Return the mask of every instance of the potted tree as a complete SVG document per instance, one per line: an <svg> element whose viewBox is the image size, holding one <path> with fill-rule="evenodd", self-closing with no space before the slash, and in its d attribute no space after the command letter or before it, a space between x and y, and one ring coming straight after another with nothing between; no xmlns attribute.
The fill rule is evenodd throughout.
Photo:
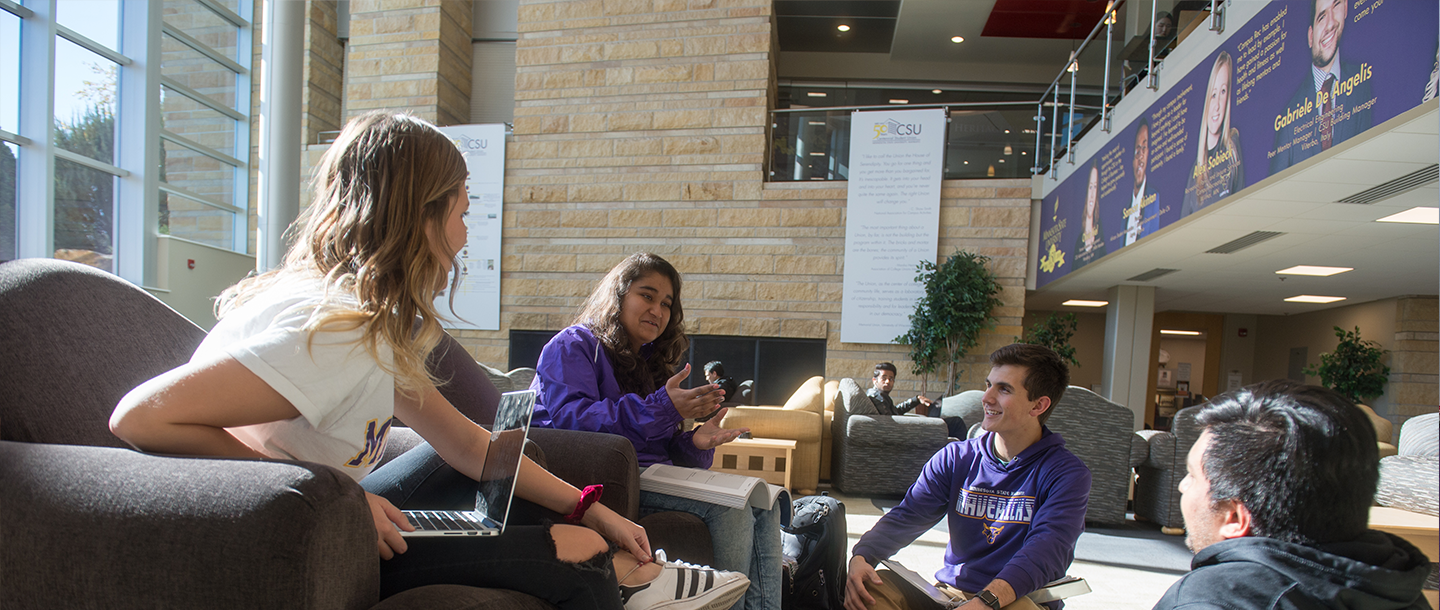
<svg viewBox="0 0 1440 610"><path fill-rule="evenodd" d="M923 260L917 267L916 281L924 285L926 294L915 304L915 313L910 316L911 328L907 333L896 338L897 342L910 345L914 373L922 376L922 384L928 391L928 377L944 366L945 396L953 393L959 371L958 364L967 351L978 343L981 331L993 325L995 321L990 312L1002 302L997 296L1002 289L986 265L988 257L958 250L938 265Z"/></svg>
<svg viewBox="0 0 1440 610"><path fill-rule="evenodd" d="M1352 331L1347 331L1337 326L1333 329L1339 341L1334 351L1320 354L1320 364L1306 367L1303 372L1307 375L1318 375L1323 385L1340 393L1357 403L1363 403L1365 399L1377 397L1383 393L1390 369L1382 361L1387 352L1377 342L1361 339L1358 326Z"/></svg>
<svg viewBox="0 0 1440 610"><path fill-rule="evenodd" d="M1053 312L1049 316L1035 324L1025 331L1024 343L1040 345L1055 351L1064 361L1074 366L1081 366L1075 355L1076 349L1069 343L1075 333L1078 325L1077 316L1073 313L1062 314Z"/></svg>

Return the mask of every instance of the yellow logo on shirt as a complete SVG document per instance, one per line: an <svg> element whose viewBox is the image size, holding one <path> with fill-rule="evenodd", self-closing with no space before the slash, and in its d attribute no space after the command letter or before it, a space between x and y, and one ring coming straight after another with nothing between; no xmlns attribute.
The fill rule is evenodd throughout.
<svg viewBox="0 0 1440 610"><path fill-rule="evenodd" d="M387 418L383 425L377 425L378 420L372 419L367 422L365 444L361 451L345 463L346 467L358 468L372 466L380 457L383 453L386 440L393 418Z"/></svg>

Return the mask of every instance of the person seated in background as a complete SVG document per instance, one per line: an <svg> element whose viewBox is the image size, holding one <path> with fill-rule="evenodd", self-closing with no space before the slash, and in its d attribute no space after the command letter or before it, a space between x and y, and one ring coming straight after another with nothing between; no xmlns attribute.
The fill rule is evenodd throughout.
<svg viewBox="0 0 1440 610"><path fill-rule="evenodd" d="M935 402L922 394L911 398L897 405L893 401L890 394L895 384L897 370L894 364L889 362L876 363L872 376L872 388L866 392L879 414L892 416L903 415L913 410L919 415L930 415L930 410L935 407ZM942 417L947 425L948 435L952 438L964 438L966 431L966 424L961 417ZM938 412L932 416L940 416Z"/></svg>
<svg viewBox="0 0 1440 610"><path fill-rule="evenodd" d="M1191 570L1171 587L1153 608L1210 607L1240 609L1299 608L1429 608L1420 590L1432 568L1423 553L1400 537L1368 528L1369 511L1379 478L1375 431L1368 417L1349 400L1330 389L1274 379L1216 397L1195 415L1202 432L1186 458L1187 474L1179 484L1188 547L1196 553Z"/></svg>
<svg viewBox="0 0 1440 610"><path fill-rule="evenodd" d="M1076 542L1082 530L1092 480L1088 467L1065 448L1065 440L1043 426L1068 386L1068 367L1053 350L1034 344L1012 344L991 353L992 370L987 375L982 426L986 433L974 439L951 443L933 456L901 502L855 543L849 566L844 605L846 610L934 609L935 603L917 592L890 570L876 571L873 567L917 539L943 518L947 520L948 538L943 567L935 574L941 590L968 610L1036 610L1036 604L1025 595L1063 576L1072 561Z"/></svg>
<svg viewBox="0 0 1440 610"><path fill-rule="evenodd" d="M876 363L872 376L872 388L867 393L880 415L902 415L916 409L918 415L928 415L928 409L935 402L923 395L918 395L896 405L890 395L894 388L897 375L897 370L894 364L889 362ZM916 407L925 407L919 411Z"/></svg>
<svg viewBox="0 0 1440 610"><path fill-rule="evenodd" d="M725 393L722 404L739 402L739 392L738 383L731 377L726 376L724 366L720 360L708 362L704 367L704 374L708 383L716 385Z"/></svg>

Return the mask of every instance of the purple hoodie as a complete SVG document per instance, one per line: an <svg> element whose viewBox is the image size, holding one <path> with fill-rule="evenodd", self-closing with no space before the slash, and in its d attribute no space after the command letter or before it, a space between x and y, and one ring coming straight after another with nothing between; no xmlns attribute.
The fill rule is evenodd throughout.
<svg viewBox="0 0 1440 610"><path fill-rule="evenodd" d="M537 373L530 387L538 393L532 423L536 426L617 434L628 438L634 446L641 467L657 463L669 464L678 457L685 466L709 468L712 463L714 450L700 451L692 441L693 431L680 433L678 429L683 418L675 408L663 386L647 397L622 392L615 378L614 369L599 341L587 327L576 325L560 331L543 348L537 367Z"/></svg>
<svg viewBox="0 0 1440 610"><path fill-rule="evenodd" d="M949 537L944 566L934 577L963 591L978 592L997 577L1012 585L1017 595L1024 595L1064 575L1074 556L1074 547L1083 527L1091 481L1089 469L1064 447L1064 438L1042 427L1042 438L1004 465L993 454L992 432L971 440L949 444L932 457L899 506L887 513L854 547L853 553L875 564L908 545L945 516L948 520Z"/></svg>

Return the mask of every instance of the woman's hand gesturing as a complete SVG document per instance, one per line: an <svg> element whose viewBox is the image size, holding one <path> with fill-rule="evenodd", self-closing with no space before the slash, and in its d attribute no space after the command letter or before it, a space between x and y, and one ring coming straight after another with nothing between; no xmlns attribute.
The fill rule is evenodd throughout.
<svg viewBox="0 0 1440 610"><path fill-rule="evenodd" d="M716 384L708 384L692 389L683 389L679 387L680 383L689 377L690 367L688 363L680 372L673 376L666 382L665 387L673 405L679 414L686 419L696 419L710 414L717 409L724 398L724 393Z"/></svg>
<svg viewBox="0 0 1440 610"><path fill-rule="evenodd" d="M726 429L720 428L719 423L724 417L726 409L720 409L715 416L696 428L692 440L697 449L704 451L709 450L734 440L744 433L749 431L749 428Z"/></svg>

